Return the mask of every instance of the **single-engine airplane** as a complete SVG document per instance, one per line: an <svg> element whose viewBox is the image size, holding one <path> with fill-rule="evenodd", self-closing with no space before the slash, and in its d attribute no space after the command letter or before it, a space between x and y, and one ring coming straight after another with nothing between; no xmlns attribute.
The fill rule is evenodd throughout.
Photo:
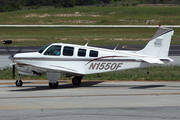
<svg viewBox="0 0 180 120"><path fill-rule="evenodd" d="M152 38L148 43L142 50L138 51L116 50L116 48L113 50L94 47L87 46L88 42L85 46L79 45L68 44L60 43L55 43L49 44L43 47L36 52L24 53L18 53L9 57L17 67L19 76L18 80L16 82L16 86L20 87L24 84L21 80L21 75L32 75L39 76L45 73L49 81L49 88L58 88L58 79L60 78L61 74L65 74L67 76L74 76L72 80L73 85L80 85L82 79L84 75L89 74L96 74L105 72L118 71L137 68L147 67L166 64L174 61L168 57L169 50L172 34L173 36L174 30L172 29L160 27L159 28Z"/></svg>

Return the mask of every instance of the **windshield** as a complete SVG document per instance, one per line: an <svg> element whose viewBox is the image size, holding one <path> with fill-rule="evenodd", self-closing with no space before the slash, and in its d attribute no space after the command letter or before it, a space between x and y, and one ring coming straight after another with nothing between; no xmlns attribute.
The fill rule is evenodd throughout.
<svg viewBox="0 0 180 120"><path fill-rule="evenodd" d="M44 53L44 55L53 55L60 56L61 52L61 46L57 45L53 45L49 47Z"/></svg>
<svg viewBox="0 0 180 120"><path fill-rule="evenodd" d="M44 46L37 51L40 53L41 53L50 45L52 44L47 44L49 45Z"/></svg>

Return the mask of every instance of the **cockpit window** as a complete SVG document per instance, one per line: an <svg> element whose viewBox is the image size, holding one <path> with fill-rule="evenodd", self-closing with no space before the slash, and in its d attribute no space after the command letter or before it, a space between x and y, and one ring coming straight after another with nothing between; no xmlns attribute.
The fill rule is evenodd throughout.
<svg viewBox="0 0 180 120"><path fill-rule="evenodd" d="M57 45L54 45L50 47L45 51L44 55L49 55L60 56L61 52L61 46Z"/></svg>
<svg viewBox="0 0 180 120"><path fill-rule="evenodd" d="M47 44L49 45L46 45L39 49L38 52L41 53L50 45L52 44Z"/></svg>

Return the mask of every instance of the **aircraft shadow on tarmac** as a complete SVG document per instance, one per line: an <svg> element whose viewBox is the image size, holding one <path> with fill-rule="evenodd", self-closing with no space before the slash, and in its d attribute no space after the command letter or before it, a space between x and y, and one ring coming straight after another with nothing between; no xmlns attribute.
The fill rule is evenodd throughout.
<svg viewBox="0 0 180 120"><path fill-rule="evenodd" d="M96 85L103 82L104 81L102 81L86 81L88 82L84 82L79 86L74 86L74 85L70 83L71 84L60 84L58 88L55 89L65 89L78 88L89 87L96 88L94 87L99 88L101 87L102 89L103 87L106 88L106 87L113 88L123 88L121 87L132 89L145 89L154 88L161 87L165 87L165 85L144 85L140 86L134 85L116 85L112 84L114 85L109 84L108 86L108 84L101 86L103 85ZM37 85L31 86L27 86L27 85L23 87L20 87L20 89L10 90L11 91L32 91L47 90L53 90L51 89L50 89L48 85L40 86L35 86Z"/></svg>
<svg viewBox="0 0 180 120"><path fill-rule="evenodd" d="M78 86L74 86L74 85L70 83L71 84L61 84L58 86L59 87L54 89L69 89L73 88L86 87L93 87L91 86L96 85L102 82L98 81L97 82L95 81L96 82L92 81L94 82L88 81L88 82L84 82L80 85ZM20 89L12 90L9 91L31 91L46 90L52 90L51 87L50 89L48 85L43 86L39 86L33 85L35 86L28 86L20 87Z"/></svg>
<svg viewBox="0 0 180 120"><path fill-rule="evenodd" d="M138 86L129 88L132 89L145 89L152 88L161 87L165 87L165 85L145 85L143 86Z"/></svg>

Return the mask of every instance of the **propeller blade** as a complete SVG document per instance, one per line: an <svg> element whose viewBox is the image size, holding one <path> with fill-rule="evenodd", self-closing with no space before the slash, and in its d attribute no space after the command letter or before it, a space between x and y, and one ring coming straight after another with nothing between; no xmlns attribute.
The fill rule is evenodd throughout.
<svg viewBox="0 0 180 120"><path fill-rule="evenodd" d="M7 45L6 48L8 52L11 56L9 56L9 60L10 59L13 61L12 66L12 71L13 75L12 73L12 78L15 79L15 67L14 58L14 54L12 54ZM4 46L6 44L12 44L12 40L4 40L3 42ZM17 53L20 53L22 51L22 47L21 46Z"/></svg>
<svg viewBox="0 0 180 120"><path fill-rule="evenodd" d="M12 73L13 71L13 76L12 76L14 80L15 78L15 64L12 65L13 70Z"/></svg>
<svg viewBox="0 0 180 120"><path fill-rule="evenodd" d="M10 55L13 56L10 50L9 49L7 45L6 48Z"/></svg>
<svg viewBox="0 0 180 120"><path fill-rule="evenodd" d="M22 49L22 48L21 46L17 53L21 53Z"/></svg>

